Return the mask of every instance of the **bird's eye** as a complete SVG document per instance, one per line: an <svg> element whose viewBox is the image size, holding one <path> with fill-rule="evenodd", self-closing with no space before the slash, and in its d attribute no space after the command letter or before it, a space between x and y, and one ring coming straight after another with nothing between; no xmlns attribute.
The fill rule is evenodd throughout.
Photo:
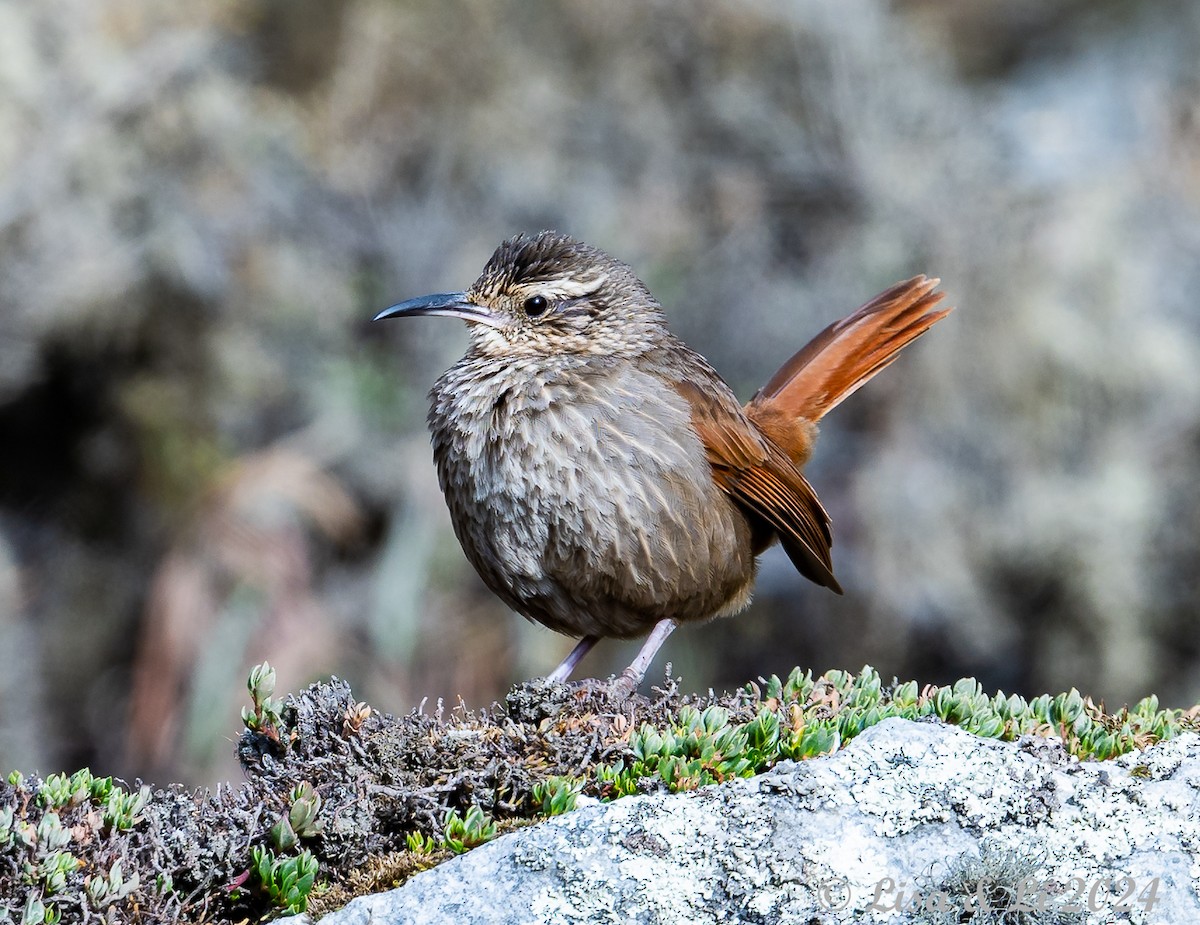
<svg viewBox="0 0 1200 925"><path fill-rule="evenodd" d="M526 314L531 317L536 317L541 315L546 312L549 307L549 302L544 296L536 295L525 300L523 307Z"/></svg>

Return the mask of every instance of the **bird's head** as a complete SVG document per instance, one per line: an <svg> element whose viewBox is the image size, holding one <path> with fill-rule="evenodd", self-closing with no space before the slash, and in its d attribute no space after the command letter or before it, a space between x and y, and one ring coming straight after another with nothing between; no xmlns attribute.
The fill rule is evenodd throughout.
<svg viewBox="0 0 1200 925"><path fill-rule="evenodd" d="M471 329L473 348L485 354L507 356L555 356L560 355L635 356L660 343L667 331L660 305L629 267L596 248L555 232L546 231L532 237L518 235L500 244L477 279L467 291L424 296L394 305L377 315L375 320L422 315L444 315L464 319Z"/></svg>

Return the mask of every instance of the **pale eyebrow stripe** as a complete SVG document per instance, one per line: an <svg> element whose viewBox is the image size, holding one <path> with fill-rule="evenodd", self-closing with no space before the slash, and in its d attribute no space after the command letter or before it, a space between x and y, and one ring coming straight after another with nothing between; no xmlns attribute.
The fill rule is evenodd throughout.
<svg viewBox="0 0 1200 925"><path fill-rule="evenodd" d="M543 292L567 299L580 297L592 294L604 284L608 278L606 274L598 274L584 279L570 277L566 277L530 284L524 287L531 292Z"/></svg>

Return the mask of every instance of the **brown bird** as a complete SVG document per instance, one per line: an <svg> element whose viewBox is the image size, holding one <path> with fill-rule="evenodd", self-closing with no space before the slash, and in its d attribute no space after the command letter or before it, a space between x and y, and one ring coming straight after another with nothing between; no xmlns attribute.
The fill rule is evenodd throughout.
<svg viewBox="0 0 1200 925"><path fill-rule="evenodd" d="M896 358L898 352L951 310L934 310L938 280L917 276L885 291L848 317L827 327L786 363L744 407L709 363L670 332L660 304L629 267L590 245L553 232L502 242L469 290L408 300L381 312L376 319L442 314L467 321L471 339L466 354L434 384L429 418L436 466L458 540L486 585L512 608L532 620L582 640L548 678L563 682L600 638L650 636L618 684L631 691L640 683L656 651L679 623L735 614L749 602L759 554L778 540L802 575L841 594L832 570L830 519L801 470L811 455L820 418Z"/></svg>

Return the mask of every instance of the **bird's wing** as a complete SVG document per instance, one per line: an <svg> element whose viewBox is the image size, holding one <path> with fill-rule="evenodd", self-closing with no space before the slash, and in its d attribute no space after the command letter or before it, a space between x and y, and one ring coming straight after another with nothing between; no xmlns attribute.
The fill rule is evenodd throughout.
<svg viewBox="0 0 1200 925"><path fill-rule="evenodd" d="M838 593L842 590L832 572L830 521L814 490L786 454L761 435L726 388L706 388L689 378L675 382L675 388L690 406L693 427L704 445L715 483L750 515L773 528L794 565L807 578Z"/></svg>

